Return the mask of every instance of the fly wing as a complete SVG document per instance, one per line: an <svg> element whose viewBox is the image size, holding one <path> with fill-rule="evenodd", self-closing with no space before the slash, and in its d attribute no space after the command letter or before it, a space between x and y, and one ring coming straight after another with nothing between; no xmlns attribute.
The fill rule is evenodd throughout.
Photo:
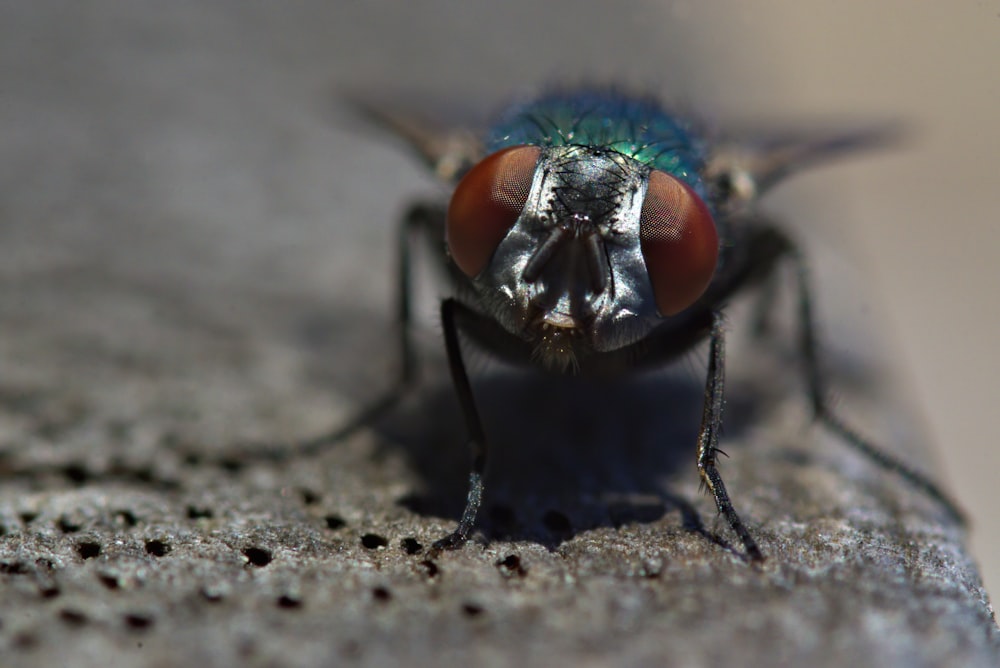
<svg viewBox="0 0 1000 668"><path fill-rule="evenodd" d="M719 196L726 210L737 210L750 203L789 176L799 171L843 156L861 150L880 148L899 143L904 133L897 122L837 131L810 132L756 133L752 138L739 140L731 139L720 141L711 152L706 168L706 176L720 191Z"/></svg>
<svg viewBox="0 0 1000 668"><path fill-rule="evenodd" d="M484 149L478 133L473 129L477 124L472 122L446 128L442 122L430 118L442 118L446 115L417 109L418 105L366 94L354 93L341 96L350 106L369 121L406 141L438 178L447 183L455 183L470 168L484 156Z"/></svg>

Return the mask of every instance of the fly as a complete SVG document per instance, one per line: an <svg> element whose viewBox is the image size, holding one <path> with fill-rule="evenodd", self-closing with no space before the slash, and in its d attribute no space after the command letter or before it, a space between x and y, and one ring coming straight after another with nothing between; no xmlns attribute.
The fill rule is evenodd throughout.
<svg viewBox="0 0 1000 668"><path fill-rule="evenodd" d="M667 111L657 101L606 88L551 93L505 110L483 138L462 132L436 133L409 118L367 105L366 112L408 140L439 177L454 186L449 204L418 204L407 213L401 229L398 315L403 376L399 388L339 433L343 434L390 406L416 375L411 338L410 257L416 233L447 246L441 260L455 287L454 296L442 300L440 312L450 373L469 434L472 461L465 507L455 530L433 544L436 549L457 549L468 540L481 505L489 447L464 362L459 333L505 360L560 373L587 375L616 373L668 363L707 339L709 351L696 461L701 480L752 562L763 561L763 553L732 502L717 465L723 407L725 363L723 309L733 295L769 279L778 265L788 261L795 269L799 347L815 418L881 467L894 472L938 501L961 522L961 512L931 480L868 441L831 411L819 359L807 265L794 240L755 208L759 197L783 177L807 165L879 140L878 133L858 133L813 140L793 139L741 146L709 141L691 123Z"/></svg>

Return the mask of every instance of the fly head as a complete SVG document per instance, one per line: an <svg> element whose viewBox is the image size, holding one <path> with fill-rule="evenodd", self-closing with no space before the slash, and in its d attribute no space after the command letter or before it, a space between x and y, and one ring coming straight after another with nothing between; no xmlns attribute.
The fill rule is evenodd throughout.
<svg viewBox="0 0 1000 668"><path fill-rule="evenodd" d="M581 355L618 349L644 338L661 320L690 306L710 283L718 253L718 239L709 209L691 188L681 181L608 147L570 145L550 147L520 146L503 149L474 166L457 186L448 211L448 249L459 268L470 277L479 310L501 324L507 331L533 344L538 363L555 370L573 369Z"/></svg>

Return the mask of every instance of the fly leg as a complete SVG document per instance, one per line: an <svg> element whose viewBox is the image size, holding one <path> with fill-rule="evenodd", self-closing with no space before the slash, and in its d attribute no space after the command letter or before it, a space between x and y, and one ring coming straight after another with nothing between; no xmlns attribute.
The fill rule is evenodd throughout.
<svg viewBox="0 0 1000 668"><path fill-rule="evenodd" d="M743 545L748 559L752 562L761 562L765 557L733 506L717 465L718 455L723 453L718 447L722 423L725 377L725 336L723 316L710 305L723 302L724 298L751 279L763 277L779 255L773 252L777 247L766 235L760 238L763 243L751 247L760 250L753 258L759 263L753 266L748 262L717 285L718 300L704 300L705 307L689 311L686 321L634 347L636 355L634 363L652 367L672 361L705 339L709 338L709 360L704 392L703 413L698 439L697 465L703 486L712 494L719 513L725 517L731 528Z"/></svg>
<svg viewBox="0 0 1000 668"><path fill-rule="evenodd" d="M392 387L381 396L363 408L348 421L333 431L297 444L294 452L302 454L312 454L348 438L358 430L373 423L394 407L415 383L418 377L418 368L412 334L413 252L415 237L419 234L431 239L443 227L444 210L440 205L420 203L410 208L399 227L397 243L396 325L399 362L398 376ZM443 239L443 231L436 237Z"/></svg>
<svg viewBox="0 0 1000 668"><path fill-rule="evenodd" d="M717 467L719 431L721 427L724 398L724 367L725 359L723 322L720 313L714 313L712 322L708 368L705 390L703 413L698 442L698 468L703 483L713 496L720 514L724 515L734 533L738 536L743 545L750 560L756 562L763 561L764 557L756 542L734 509Z"/></svg>
<svg viewBox="0 0 1000 668"><path fill-rule="evenodd" d="M819 344L814 321L812 297L807 264L799 248L788 235L766 220L753 217L741 220L739 227L743 235L740 243L732 248L742 248L745 252L729 256L728 270L710 289L710 302L722 302L749 285L765 283L773 280L774 271L782 259L790 260L795 271L797 296L798 348L803 362L809 397L816 419L847 443L884 469L895 473L938 502L955 521L961 524L965 522L963 512L935 483L900 459L885 452L855 430L837 415L829 404L826 384L819 357ZM766 319L766 315L761 312L767 308L771 298L764 296L758 308L757 320Z"/></svg>
<svg viewBox="0 0 1000 668"><path fill-rule="evenodd" d="M753 336L758 339L763 339L773 332L773 323L771 318L778 293L779 284L777 273L772 272L761 281L751 316L750 323L750 330Z"/></svg>
<svg viewBox="0 0 1000 668"><path fill-rule="evenodd" d="M796 275L798 302L799 339L798 344L805 368L805 373L810 398L816 419L854 448L884 469L897 474L909 483L938 502L957 523L965 524L965 515L938 485L903 461L883 451L859 433L833 412L829 404L824 377L821 369L818 351L819 347L814 321L809 275L806 263L798 248L789 240L787 255L794 264Z"/></svg>
<svg viewBox="0 0 1000 668"><path fill-rule="evenodd" d="M935 500L959 523L964 523L963 513L957 506L935 483L900 459L885 452L855 430L834 412L829 403L825 378L820 361L818 338L814 321L812 295L807 264L797 245L781 230L761 220L748 220L744 226L746 233L746 247L752 250L741 258L734 258L735 270L730 280L720 283L720 294L735 292L744 278L749 283L764 281L765 295L758 307L757 322L764 320L771 300L767 295L768 284L774 282L774 270L782 257L790 260L794 267L797 293L798 346L803 363L809 398L816 419L851 446L866 456L882 468L895 473Z"/></svg>
<svg viewBox="0 0 1000 668"><path fill-rule="evenodd" d="M398 330L398 338L400 365L398 385L404 389L414 384L417 379L416 355L412 337L412 299L413 293L412 260L414 235L418 233L423 234L427 240L443 243L444 235L443 230L445 215L445 209L437 204L415 204L407 213L400 230L398 241L397 302L397 312L396 323Z"/></svg>
<svg viewBox="0 0 1000 668"><path fill-rule="evenodd" d="M482 499L483 491L483 479L487 458L487 444L485 434L462 357L456 322L456 318L461 317L464 307L454 299L447 299L442 302L441 313L445 342L451 376L469 432L470 445L472 460L466 503L457 527L452 533L434 543L433 549L458 549L466 542L475 522Z"/></svg>

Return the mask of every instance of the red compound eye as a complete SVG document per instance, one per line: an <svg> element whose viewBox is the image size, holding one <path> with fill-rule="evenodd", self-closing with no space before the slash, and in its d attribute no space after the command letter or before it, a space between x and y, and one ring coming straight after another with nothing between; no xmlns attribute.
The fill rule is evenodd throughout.
<svg viewBox="0 0 1000 668"><path fill-rule="evenodd" d="M718 236L713 219L705 203L688 185L662 171L654 170L650 175L640 221L640 235L641 247L659 311L664 316L674 315L694 303L703 293L712 279L718 259Z"/></svg>
<svg viewBox="0 0 1000 668"><path fill-rule="evenodd" d="M516 146L503 149L487 157L475 165L460 181L451 199L447 214L446 241L451 255L458 267L468 276L474 277L485 269L498 246L520 215L528 197L541 149L535 146Z"/></svg>

